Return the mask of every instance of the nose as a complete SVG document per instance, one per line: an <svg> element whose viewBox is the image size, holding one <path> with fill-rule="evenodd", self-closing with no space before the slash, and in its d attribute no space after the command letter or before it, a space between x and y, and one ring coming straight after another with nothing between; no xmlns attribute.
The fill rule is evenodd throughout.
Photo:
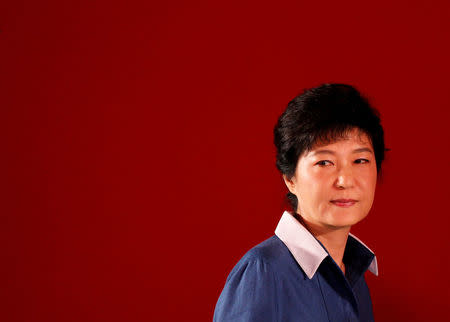
<svg viewBox="0 0 450 322"><path fill-rule="evenodd" d="M354 186L354 179L352 171L353 170L349 167L343 167L339 169L335 182L335 186L340 189L346 189L350 188Z"/></svg>

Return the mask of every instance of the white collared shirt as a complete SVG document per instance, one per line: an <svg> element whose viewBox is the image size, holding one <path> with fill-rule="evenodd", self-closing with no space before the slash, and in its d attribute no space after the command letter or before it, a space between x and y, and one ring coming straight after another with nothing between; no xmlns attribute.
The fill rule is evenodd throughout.
<svg viewBox="0 0 450 322"><path fill-rule="evenodd" d="M325 249L313 235L289 212L285 211L282 216L276 228L275 234L286 246L297 262L303 270L310 280L313 277L322 262L328 255L327 251ZM368 268L369 271L378 276L378 267L376 257L374 256L372 261ZM373 253L365 244L352 234L348 235L355 240L373 254Z"/></svg>

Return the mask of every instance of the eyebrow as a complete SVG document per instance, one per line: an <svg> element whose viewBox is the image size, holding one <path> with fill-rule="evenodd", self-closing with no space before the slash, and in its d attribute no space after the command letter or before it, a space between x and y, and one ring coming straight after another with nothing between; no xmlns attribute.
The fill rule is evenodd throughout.
<svg viewBox="0 0 450 322"><path fill-rule="evenodd" d="M329 154L335 155L336 154L335 152L331 150L321 149L322 150L317 150L312 153L312 155ZM355 154L358 153L366 152L373 153L373 152L371 149L367 148L359 148L354 150L351 152Z"/></svg>

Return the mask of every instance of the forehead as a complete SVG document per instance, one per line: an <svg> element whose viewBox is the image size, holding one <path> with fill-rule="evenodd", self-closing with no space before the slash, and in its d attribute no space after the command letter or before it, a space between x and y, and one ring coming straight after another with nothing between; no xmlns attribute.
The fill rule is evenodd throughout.
<svg viewBox="0 0 450 322"><path fill-rule="evenodd" d="M363 131L355 128L341 134L336 138L332 140L320 140L316 141L310 150L304 152L311 152L322 149L326 147L330 148L331 147L341 148L345 146L358 147L356 146L369 148L373 151L372 143L369 136Z"/></svg>

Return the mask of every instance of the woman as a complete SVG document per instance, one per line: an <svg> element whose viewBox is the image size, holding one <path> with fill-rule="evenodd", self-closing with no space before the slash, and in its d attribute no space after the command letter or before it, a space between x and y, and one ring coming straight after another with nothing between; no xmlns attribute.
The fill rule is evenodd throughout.
<svg viewBox="0 0 450 322"><path fill-rule="evenodd" d="M288 195L293 211L283 213L273 236L247 252L230 273L215 309L214 322L229 321L315 321L373 321L372 305L364 274L368 270L377 275L377 263L374 253L350 232L350 228L368 214L373 202L377 178L384 156L384 144L383 131L378 114L354 87L341 84L325 84L318 87L307 90L290 102L276 124L274 131L274 141L277 151L276 163L289 191Z"/></svg>

